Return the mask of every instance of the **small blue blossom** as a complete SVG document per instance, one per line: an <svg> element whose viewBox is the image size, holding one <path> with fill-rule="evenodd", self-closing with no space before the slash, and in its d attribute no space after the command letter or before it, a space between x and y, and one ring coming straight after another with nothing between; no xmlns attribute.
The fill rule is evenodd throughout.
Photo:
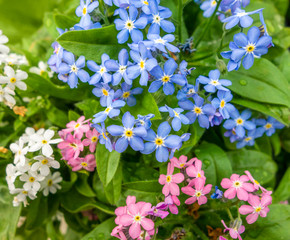
<svg viewBox="0 0 290 240"><path fill-rule="evenodd" d="M215 0L206 0L208 1L204 1L201 5L200 8L204 11L203 16L208 18L213 14L215 10L217 5L217 1Z"/></svg>
<svg viewBox="0 0 290 240"><path fill-rule="evenodd" d="M184 111L184 110L180 108L171 108L166 105L164 106L159 108L160 112L168 112L170 117L173 118L171 125L174 130L175 131L179 131L181 128L181 124L189 124L189 119L184 115L180 113Z"/></svg>
<svg viewBox="0 0 290 240"><path fill-rule="evenodd" d="M54 42L53 44L52 42L52 46L54 50L54 51L50 58L48 60L48 62L47 62L51 69L53 71L57 73L59 72L58 68L59 68L63 58L63 53L66 52L60 45L58 42Z"/></svg>
<svg viewBox="0 0 290 240"><path fill-rule="evenodd" d="M250 28L247 36L243 33L239 33L234 35L234 41L236 45L241 48L232 50L231 58L234 62L238 62L242 60L242 63L245 69L247 69L251 68L254 62L254 57L259 57L267 53L268 51L268 47L271 43L272 39L270 36L264 36L260 37L260 32L259 28L254 26L254 27Z"/></svg>
<svg viewBox="0 0 290 240"><path fill-rule="evenodd" d="M112 6L112 0L103 0L105 4L110 5L108 6Z"/></svg>
<svg viewBox="0 0 290 240"><path fill-rule="evenodd" d="M151 14L149 21L151 24L151 25L148 31L149 34L160 34L160 26L162 30L167 33L172 33L175 31L175 27L173 23L164 19L171 17L172 13L168 8L164 8L164 6L159 12L158 5L158 4L156 0L148 0L149 8L151 12L152 16Z"/></svg>
<svg viewBox="0 0 290 240"><path fill-rule="evenodd" d="M127 68L127 74L130 79L136 79L141 73L141 76L139 82L141 86L147 86L148 81L149 77L149 73L154 67L158 65L158 61L154 58L150 58L152 57L150 51L148 50L143 42L138 43L138 52L131 50L130 53L131 57L134 61L136 64Z"/></svg>
<svg viewBox="0 0 290 240"><path fill-rule="evenodd" d="M132 106L136 105L136 97L135 99L134 95L141 94L143 91L143 89L139 87L136 88L131 90L132 86L133 85L129 85L124 82L123 82L121 86L122 86L122 89L117 90L115 94L115 98L119 98L127 103L128 106Z"/></svg>
<svg viewBox="0 0 290 240"><path fill-rule="evenodd" d="M130 64L129 59L129 55L126 49L122 49L119 53L118 57L119 63L117 61L113 60L107 60L105 63L105 67L106 67L108 71L112 71L116 73L113 74L112 85L114 86L118 85L122 79L123 78L127 84L132 85L132 80L128 78L127 71L126 71L129 64Z"/></svg>
<svg viewBox="0 0 290 240"><path fill-rule="evenodd" d="M175 90L174 83L180 85L180 86L184 86L186 82L182 75L178 74L174 74L174 73L178 66L176 62L172 59L170 59L165 62L164 67L164 72L159 65L153 68L150 72L150 74L154 76L156 80L152 82L150 86L148 91L151 93L156 92L163 84L163 91L165 95L171 95L173 94Z"/></svg>
<svg viewBox="0 0 290 240"><path fill-rule="evenodd" d="M186 84L182 89L178 91L177 98L177 99L181 101L193 96L193 95L197 94L199 87L199 83L197 80L195 85L193 85L186 83Z"/></svg>
<svg viewBox="0 0 290 240"><path fill-rule="evenodd" d="M144 150L144 143L142 138L146 137L147 133L147 132L144 126L134 128L135 118L128 112L127 112L123 115L122 122L124 127L116 125L112 125L107 128L108 132L113 136L121 136L117 141L115 146L115 150L120 153L124 152L127 148L129 144L132 148L132 149L136 151L140 151Z"/></svg>
<svg viewBox="0 0 290 240"><path fill-rule="evenodd" d="M191 135L190 133L185 133L181 136L181 140L182 140L178 146L174 148L172 148L170 152L169 159L173 158L174 156L175 151L179 150L182 146L183 142L184 142L188 141Z"/></svg>
<svg viewBox="0 0 290 240"><path fill-rule="evenodd" d="M108 84L104 84L103 83L99 84L96 84L94 90L93 88L92 92L95 96L100 97L100 102L101 106L106 107L107 105L107 99L109 98L114 99L114 90L110 88Z"/></svg>
<svg viewBox="0 0 290 240"><path fill-rule="evenodd" d="M238 70L240 68L241 62L241 61L236 62L231 59L232 52L233 50L238 49L240 48L233 42L230 42L229 46L232 51L228 51L222 52L221 51L221 56L226 59L230 59L230 61L228 63L227 68L229 72L234 70Z"/></svg>
<svg viewBox="0 0 290 240"><path fill-rule="evenodd" d="M215 113L215 109L211 104L207 104L203 105L204 103L204 99L197 95L194 95L193 98L195 103L191 102L190 100L180 101L178 103L179 106L185 110L190 110L190 112L188 112L184 115L190 120L190 124L194 123L197 117L198 119L199 125L204 128L209 128L209 116L214 115Z"/></svg>
<svg viewBox="0 0 290 240"><path fill-rule="evenodd" d="M246 136L241 139L239 139L236 145L236 146L238 149L242 148L246 146L253 146L255 143L255 139L261 136L261 133L259 129L254 129L249 131L248 130L247 136Z"/></svg>
<svg viewBox="0 0 290 240"><path fill-rule="evenodd" d="M129 36L130 35L133 41L134 42L138 43L138 42L143 40L143 36L142 32L137 29L143 29L146 27L147 23L147 18L145 17L141 17L136 20L136 19L138 15L138 11L135 7L131 5L129 8L129 16L125 9L119 9L119 15L121 19L117 19L114 21L117 30L122 30L117 34L118 42L120 44L124 43L128 40Z"/></svg>
<svg viewBox="0 0 290 240"><path fill-rule="evenodd" d="M230 91L222 91L220 89L217 93L217 97L219 98L215 98L211 101L212 105L216 108L219 108L219 111L224 119L226 119L230 118L230 112L235 110L235 107L231 104L229 103L227 103L231 101L233 97Z"/></svg>
<svg viewBox="0 0 290 240"><path fill-rule="evenodd" d="M215 186L215 191L211 196L212 199L221 199L223 195L223 191L219 190L217 186Z"/></svg>
<svg viewBox="0 0 290 240"><path fill-rule="evenodd" d="M187 63L184 59L179 65L179 70L181 75L182 74L186 79L186 76L190 75L192 70L194 70L197 68L192 67L189 69L187 69L188 61Z"/></svg>
<svg viewBox="0 0 290 240"><path fill-rule="evenodd" d="M132 5L133 5L137 8L141 8L142 12L143 12L148 15L152 14L151 13L151 11L149 7L149 3L148 0L132 0L130 1ZM160 2L160 0L158 0L158 5Z"/></svg>
<svg viewBox="0 0 290 240"><path fill-rule="evenodd" d="M156 115L152 114L149 114L145 116L139 115L138 113L137 117L139 117L135 120L135 124L137 127L144 126L146 129L147 131L151 126L152 124L150 120L152 118Z"/></svg>
<svg viewBox="0 0 290 240"><path fill-rule="evenodd" d="M224 119L220 112L216 111L214 115L210 115L209 118L210 125L211 127L220 125Z"/></svg>
<svg viewBox="0 0 290 240"><path fill-rule="evenodd" d="M96 123L100 123L104 122L107 118L108 117L112 118L118 116L120 113L120 108L122 107L126 104L125 102L121 100L117 100L113 102L111 98L107 98L107 108L103 111L100 112L94 115L94 119L91 121L96 124Z"/></svg>
<svg viewBox="0 0 290 240"><path fill-rule="evenodd" d="M68 82L67 80L68 85L72 88L76 88L78 84L78 78L83 82L87 82L90 80L90 76L86 71L81 68L85 68L85 56L80 56L75 62L75 58L74 55L70 52L64 52L63 56L63 60L64 62L60 65L59 69L59 73L62 74L68 74Z"/></svg>
<svg viewBox="0 0 290 240"><path fill-rule="evenodd" d="M234 127L232 130L227 130L224 134L224 136L230 138L230 142L232 143L238 140L239 139L240 139L237 135Z"/></svg>
<svg viewBox="0 0 290 240"><path fill-rule="evenodd" d="M159 125L157 132L157 134L151 129L150 128L147 132L147 136L143 138L143 139L147 141L144 146L144 150L140 152L143 154L149 154L156 150L156 157L157 161L161 162L165 162L168 160L169 154L169 149L175 148L179 146L182 141L182 140L179 136L175 135L169 135L171 128L168 122L164 122Z"/></svg>
<svg viewBox="0 0 290 240"><path fill-rule="evenodd" d="M275 132L276 129L281 129L285 127L282 123L278 122L277 120L272 117L268 117L268 119L267 120L263 119L257 119L256 122L256 126L262 126L257 129L260 129L262 131L262 135L266 132L267 137L268 136L272 136Z"/></svg>
<svg viewBox="0 0 290 240"><path fill-rule="evenodd" d="M156 34L148 34L147 37L149 40L153 42L153 47L165 53L167 53L165 47L171 52L175 53L180 51L177 47L169 43L172 42L176 39L175 38L174 35L170 34L168 34L162 37Z"/></svg>
<svg viewBox="0 0 290 240"><path fill-rule="evenodd" d="M106 54L105 53L101 56L102 64L100 65L96 64L95 62L91 60L87 61L87 67L92 71L96 73L90 78L89 84L94 85L102 80L103 80L104 83L109 83L112 81L112 77L111 74L109 74L105 66L105 62L111 58Z"/></svg>
<svg viewBox="0 0 290 240"><path fill-rule="evenodd" d="M99 143L101 144L105 144L105 147L111 152L113 149L113 147L110 139L107 134L106 127L105 129L105 125L102 121L101 126L97 124L92 124L92 125L100 134L98 138Z"/></svg>
<svg viewBox="0 0 290 240"><path fill-rule="evenodd" d="M256 126L253 122L249 121L247 121L251 116L251 111L247 109L242 112L241 115L239 113L237 109L233 110L235 111L230 112L230 115L231 119L226 120L224 124L223 125L224 128L228 130L232 130L234 127L236 133L239 138L243 138L245 135L245 129L249 130L253 130L257 127Z"/></svg>
<svg viewBox="0 0 290 240"><path fill-rule="evenodd" d="M196 79L200 82L198 83L206 84L204 87L204 89L208 92L214 93L217 90L229 91L228 89L223 86L229 86L232 84L230 80L222 79L219 80L220 75L220 71L217 69L215 70L211 70L209 73L209 78L204 76L200 76Z"/></svg>
<svg viewBox="0 0 290 240"><path fill-rule="evenodd" d="M80 6L77 7L76 11L76 15L79 17L81 17L80 24L80 26L86 26L90 25L91 19L90 15L88 14L90 13L96 8L99 6L99 2L97 1L90 2L92 1L90 0L86 0L86 3L84 3L84 0L80 0Z"/></svg>
<svg viewBox="0 0 290 240"><path fill-rule="evenodd" d="M250 2L250 0L223 0L221 4L224 7L230 8L231 10L231 12L235 12L236 9L239 8L243 7L244 9Z"/></svg>
<svg viewBox="0 0 290 240"><path fill-rule="evenodd" d="M262 35L263 36L269 36L267 29L267 27L263 16L263 12L262 10L259 12L260 20L262 24L259 28ZM274 46L273 42L271 41L270 45L268 47Z"/></svg>

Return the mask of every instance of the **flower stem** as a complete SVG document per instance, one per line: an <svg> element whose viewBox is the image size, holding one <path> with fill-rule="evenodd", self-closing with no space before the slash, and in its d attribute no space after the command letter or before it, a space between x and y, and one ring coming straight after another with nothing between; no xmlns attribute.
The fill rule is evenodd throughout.
<svg viewBox="0 0 290 240"><path fill-rule="evenodd" d="M223 0L219 0L217 4L214 12L208 21L206 26L205 27L198 40L196 41L195 48L197 48L201 41L204 37L208 29L211 24L211 21L212 23L214 17L215 17L219 7L222 1Z"/></svg>
<svg viewBox="0 0 290 240"><path fill-rule="evenodd" d="M227 213L231 221L233 221L233 217L231 213L229 208L226 208Z"/></svg>

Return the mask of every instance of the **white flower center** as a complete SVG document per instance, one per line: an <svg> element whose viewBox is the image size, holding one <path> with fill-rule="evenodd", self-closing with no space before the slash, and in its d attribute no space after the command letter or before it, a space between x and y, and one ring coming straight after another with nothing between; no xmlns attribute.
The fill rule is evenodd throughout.
<svg viewBox="0 0 290 240"><path fill-rule="evenodd" d="M124 73L126 70L127 66L124 66L120 65L119 67L119 71L121 74L125 74Z"/></svg>
<svg viewBox="0 0 290 240"><path fill-rule="evenodd" d="M166 41L160 37L159 39L155 39L154 41L155 43L159 43L163 45L165 45Z"/></svg>
<svg viewBox="0 0 290 240"><path fill-rule="evenodd" d="M158 15L160 14L155 14L157 15L153 15L153 23L159 24L160 26L160 21L163 19Z"/></svg>
<svg viewBox="0 0 290 240"><path fill-rule="evenodd" d="M125 28L129 30L130 32L134 27L134 22L132 20L128 19L125 23Z"/></svg>
<svg viewBox="0 0 290 240"><path fill-rule="evenodd" d="M74 64L72 65L71 66L71 72L77 73L78 69L76 65Z"/></svg>

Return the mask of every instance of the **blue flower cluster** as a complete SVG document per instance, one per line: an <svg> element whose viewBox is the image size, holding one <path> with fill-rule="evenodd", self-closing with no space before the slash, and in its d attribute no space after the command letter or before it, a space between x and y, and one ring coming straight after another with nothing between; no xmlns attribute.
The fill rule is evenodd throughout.
<svg viewBox="0 0 290 240"><path fill-rule="evenodd" d="M122 153L130 146L134 151L139 151L143 154L150 154L154 152L158 161L164 162L173 157L175 151L181 148L183 143L190 139L190 133L185 133L181 136L170 134L172 130L180 131L183 125L193 124L196 120L202 128L219 125L225 120L223 126L228 130L225 134L233 142L238 140L237 147L253 144L255 138L262 136L265 131L268 136L275 132L275 128L282 128L281 124L271 118L267 120L248 120L251 115L250 111L246 110L240 115L238 111L230 102L233 96L227 87L232 84L230 80L220 78L220 71L216 69L209 72L208 76L199 76L194 83L189 83L187 79L194 68L187 68L187 62L183 61L178 65L172 56L180 51L172 42L176 39L172 33L176 30L173 23L167 20L172 14L169 9L159 5L160 0L103 0L109 6L114 5L118 7L114 12L116 28L119 32L117 38L120 44L128 43L129 51L125 48L118 53L118 60L112 59L105 52L101 57L101 64L90 60L86 62L83 55L76 59L74 55L64 49L57 43L53 43L54 52L48 62L52 70L58 73L58 78L68 84L72 88L77 88L79 80L94 86L92 93L99 98L100 104L104 109L93 116L93 125L101 135L99 142L105 145L109 151L115 150ZM106 127L105 124L112 123L108 119L116 120L121 113L121 109L126 105L133 107L137 102L135 96L143 93L143 87L135 87L139 81L139 86L148 86L148 92L176 96L179 107L165 105L160 107L158 111L168 114L167 121L161 123L157 129L157 132L153 130L151 120L155 115L151 113L145 116L138 115L137 119L128 112L124 113L122 117L122 125L110 125ZM253 62L253 58L266 53L271 40L269 36L260 36L260 30L256 27L252 27L249 31L248 36L242 33L236 34L230 46L232 51L222 53L223 56L230 59L229 66L235 65L236 70L241 63L248 69ZM235 13L232 17L222 19L227 23L227 28L231 28L238 24L243 27L252 25L252 21L249 15L263 11L259 10L247 14L239 7L247 5L249 1L240 1L223 0L220 7L230 6L231 11ZM94 22L91 16L93 12L99 5L98 1L81 0L76 12L77 16L81 17L80 22L69 30L84 30L101 27L100 22ZM217 1L205 1L201 6L207 17L213 13L217 4ZM189 44L180 48L185 51L194 52ZM61 35L65 31L59 30ZM89 69L92 75L85 69ZM130 38L131 42L127 43Z"/></svg>

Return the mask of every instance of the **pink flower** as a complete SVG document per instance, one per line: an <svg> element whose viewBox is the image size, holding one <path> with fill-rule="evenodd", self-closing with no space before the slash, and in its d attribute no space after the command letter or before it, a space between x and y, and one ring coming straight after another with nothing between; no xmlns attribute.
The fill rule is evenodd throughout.
<svg viewBox="0 0 290 240"><path fill-rule="evenodd" d="M93 154L89 154L84 158L77 158L71 161L68 162L73 166L72 171L77 171L81 169L84 169L91 172L94 171L94 170L96 166L96 162L95 158Z"/></svg>
<svg viewBox="0 0 290 240"><path fill-rule="evenodd" d="M162 193L166 196L170 195L169 194L178 196L180 193L179 187L177 184L182 182L184 179L184 175L181 173L179 173L172 175L174 170L174 165L169 163L168 162L167 175L161 174L159 178L159 183L164 186L162 190Z"/></svg>
<svg viewBox="0 0 290 240"><path fill-rule="evenodd" d="M254 192L255 190L254 185L246 182L250 180L249 179L246 175L239 176L238 174L231 174L233 175L229 178L231 179L225 178L223 179L221 183L221 186L225 189L229 189L224 192L224 194L225 198L232 199L237 195L238 199L246 201L248 200L248 192Z"/></svg>
<svg viewBox="0 0 290 240"><path fill-rule="evenodd" d="M86 136L87 138L83 140L83 145L85 146L89 146L89 149L92 154L95 150L99 135L100 135L95 128L91 131L87 131L86 134Z"/></svg>
<svg viewBox="0 0 290 240"><path fill-rule="evenodd" d="M203 178L197 178L195 181L195 189L189 186L184 187L181 189L183 193L192 196L185 201L186 204L191 204L195 202L196 202L197 199L199 205L205 204L207 202L207 198L205 195L209 193L211 190L212 186L213 185L209 184L205 186L205 179Z"/></svg>
<svg viewBox="0 0 290 240"><path fill-rule="evenodd" d="M90 127L88 124L85 124L91 120L89 119L87 120L86 121L84 116L82 116L76 121L72 121L68 123L67 123L66 127L68 127L62 131L66 132L70 132L74 131L74 137L81 139L83 135L83 133L89 131Z"/></svg>
<svg viewBox="0 0 290 240"><path fill-rule="evenodd" d="M249 179L253 184L255 189L258 190L260 189L264 192L262 193L266 193L268 192L270 196L272 192L267 190L261 186L259 182L253 178L253 177L249 171L245 171L245 172Z"/></svg>
<svg viewBox="0 0 290 240"><path fill-rule="evenodd" d="M177 213L178 215L178 207L176 206L180 206L180 202L178 198L178 197L173 195L173 196L170 195L165 198L165 202L167 205L171 213L176 215Z"/></svg>
<svg viewBox="0 0 290 240"><path fill-rule="evenodd" d="M167 211L163 211L165 210L169 207L168 206L165 202L161 202L157 204L158 205L152 207L150 211L148 211L148 214L153 216L160 217L162 219L163 219L168 216L169 212Z"/></svg>
<svg viewBox="0 0 290 240"><path fill-rule="evenodd" d="M219 240L229 240L225 238L226 237L220 236L219 235Z"/></svg>
<svg viewBox="0 0 290 240"><path fill-rule="evenodd" d="M124 206L116 208L115 211L115 213L117 216L115 220L115 222L118 226L120 223L120 216L125 215L123 214L127 214L127 207L128 206L131 204L135 204L136 202L136 197L134 196L127 196L127 197L126 201L127 206Z"/></svg>
<svg viewBox="0 0 290 240"><path fill-rule="evenodd" d="M111 233L111 236L115 237L122 240L127 240L127 239L124 233L123 232L123 228L122 226L118 226L114 228Z"/></svg>
<svg viewBox="0 0 290 240"><path fill-rule="evenodd" d="M249 214L246 218L247 223L250 224L254 223L257 219L259 215L262 217L266 217L266 216L269 211L268 204L269 206L272 202L272 198L270 195L266 195L262 196L261 201L258 195L249 194L249 196L248 201L251 206L247 205L242 205L239 209L240 214L244 215Z"/></svg>
<svg viewBox="0 0 290 240"><path fill-rule="evenodd" d="M83 147L84 147L81 141L81 140L74 138L71 134L67 134L66 139L58 144L58 148L62 150L62 152L61 150L64 159L68 161L70 160L78 157L81 151L83 151Z"/></svg>
<svg viewBox="0 0 290 240"><path fill-rule="evenodd" d="M245 227L242 225L241 224L241 220L239 221L235 221L232 227L231 228L227 227L223 220L221 221L225 228L224 232L229 231L230 236L234 239L237 239L242 240L241 236L239 235L241 234L245 231Z"/></svg>
<svg viewBox="0 0 290 240"><path fill-rule="evenodd" d="M127 210L127 214L122 215L120 218L120 224L126 227L129 226L129 235L134 239L140 236L141 232L141 226L142 226L144 230L149 231L153 229L154 229L154 222L150 219L149 219L145 217L149 214L147 213L151 208L151 204L149 203L139 202L139 204L131 204L129 205Z"/></svg>
<svg viewBox="0 0 290 240"><path fill-rule="evenodd" d="M202 162L198 159L196 159L194 163L194 165L189 166L186 170L186 172L189 177L198 178L205 178L204 173L204 172L205 171L201 170L202 166Z"/></svg>
<svg viewBox="0 0 290 240"><path fill-rule="evenodd" d="M180 169L185 168L193 164L197 159L197 158L190 159L187 163L187 156L181 155L183 156L178 157L180 158L178 159L175 157L174 157L171 159L170 160L171 162L174 166L175 167Z"/></svg>

